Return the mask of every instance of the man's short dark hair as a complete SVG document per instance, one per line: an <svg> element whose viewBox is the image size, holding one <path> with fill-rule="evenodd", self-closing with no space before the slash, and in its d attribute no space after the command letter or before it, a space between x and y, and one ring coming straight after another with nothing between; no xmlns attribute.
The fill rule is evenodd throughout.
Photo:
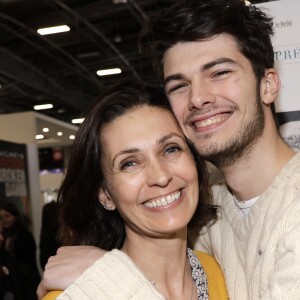
<svg viewBox="0 0 300 300"><path fill-rule="evenodd" d="M272 18L264 12L256 7L248 4L243 0L187 0L177 2L172 6L162 10L150 17L148 22L145 25L141 33L139 46L142 53L152 58L154 67L160 77L163 78L163 55L171 47L180 42L189 42L206 40L220 34L227 34L234 38L236 41L241 53L250 61L259 87L260 81L265 74L265 70L274 66L274 53L271 41L273 33L273 25ZM272 110L275 120L275 108L272 104Z"/></svg>

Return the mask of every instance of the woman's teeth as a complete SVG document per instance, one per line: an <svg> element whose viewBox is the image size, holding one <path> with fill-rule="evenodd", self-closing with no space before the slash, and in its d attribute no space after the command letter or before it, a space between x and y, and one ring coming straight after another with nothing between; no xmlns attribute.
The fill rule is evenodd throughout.
<svg viewBox="0 0 300 300"><path fill-rule="evenodd" d="M181 194L179 190L178 192L176 192L167 196L164 196L159 199L146 202L147 203L144 203L145 206L151 208L162 207L172 203L177 200L178 200Z"/></svg>

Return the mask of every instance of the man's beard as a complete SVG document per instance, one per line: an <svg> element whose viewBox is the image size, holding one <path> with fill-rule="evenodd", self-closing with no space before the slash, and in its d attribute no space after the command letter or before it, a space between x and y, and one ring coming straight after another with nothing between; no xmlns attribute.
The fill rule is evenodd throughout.
<svg viewBox="0 0 300 300"><path fill-rule="evenodd" d="M209 161L219 168L222 169L233 165L238 162L242 158L246 158L250 153L252 148L258 139L262 134L264 129L265 123L263 108L259 94L256 99L256 108L253 115L252 119L248 120L248 122L241 127L236 136L225 142L224 144L220 145L217 144L213 145L203 153L200 148L200 153L204 159Z"/></svg>

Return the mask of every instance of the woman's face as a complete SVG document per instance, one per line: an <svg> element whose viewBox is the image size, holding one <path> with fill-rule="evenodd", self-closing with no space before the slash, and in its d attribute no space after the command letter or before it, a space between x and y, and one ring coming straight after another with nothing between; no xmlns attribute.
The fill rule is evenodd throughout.
<svg viewBox="0 0 300 300"><path fill-rule="evenodd" d="M169 111L155 107L145 106L140 106L113 121L103 129L100 138L103 154L101 163L105 178L103 186L100 190L99 195L100 202L105 206L117 208L125 222L127 236L133 232L153 236L164 236L173 234L187 225L194 213L198 202L198 181L197 172L193 158L185 141L184 136L173 116Z"/></svg>
<svg viewBox="0 0 300 300"><path fill-rule="evenodd" d="M2 221L2 227L5 228L9 228L15 223L16 219L16 217L7 211L3 209L1 209L0 212L0 217Z"/></svg>

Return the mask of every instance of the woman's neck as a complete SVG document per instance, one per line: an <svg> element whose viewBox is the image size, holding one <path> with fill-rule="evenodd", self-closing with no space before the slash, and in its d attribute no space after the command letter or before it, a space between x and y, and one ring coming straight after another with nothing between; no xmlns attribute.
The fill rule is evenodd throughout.
<svg viewBox="0 0 300 300"><path fill-rule="evenodd" d="M127 236L122 250L132 259L137 266L149 280L151 282L155 284L156 289L168 299L190 299L193 283L191 275L191 268L186 255L187 247L187 229L171 237L167 238L156 238L141 236L132 232L127 232Z"/></svg>

